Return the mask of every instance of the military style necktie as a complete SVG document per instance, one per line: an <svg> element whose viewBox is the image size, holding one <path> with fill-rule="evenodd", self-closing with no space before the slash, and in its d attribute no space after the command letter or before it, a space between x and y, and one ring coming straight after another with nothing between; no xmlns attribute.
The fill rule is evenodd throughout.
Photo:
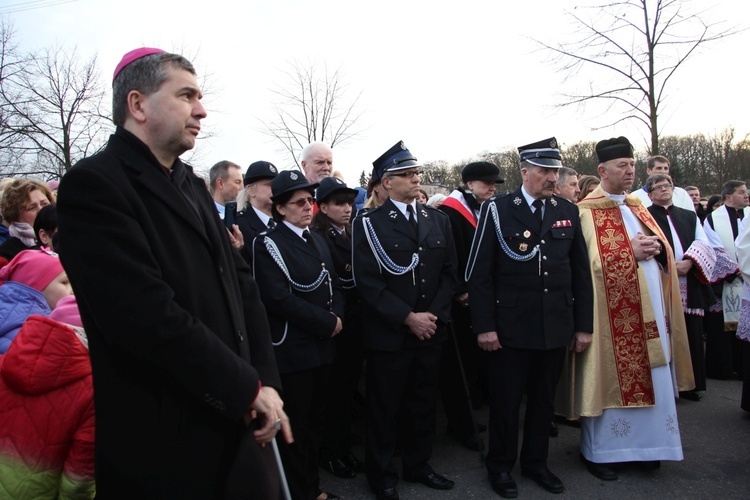
<svg viewBox="0 0 750 500"><path fill-rule="evenodd" d="M542 200L538 199L534 201L532 205L536 208L534 212L535 219L537 220L539 228L541 228L543 216L542 210L543 208L543 204Z"/></svg>
<svg viewBox="0 0 750 500"><path fill-rule="evenodd" d="M407 204L407 208L408 220L415 233L417 233L417 223L414 211L412 206Z"/></svg>
<svg viewBox="0 0 750 500"><path fill-rule="evenodd" d="M309 230L304 230L302 234L304 239L311 248L317 253L318 251L317 247L315 243Z"/></svg>
<svg viewBox="0 0 750 500"><path fill-rule="evenodd" d="M275 227L276 223L273 218L269 218L267 225L268 228L270 229Z"/></svg>

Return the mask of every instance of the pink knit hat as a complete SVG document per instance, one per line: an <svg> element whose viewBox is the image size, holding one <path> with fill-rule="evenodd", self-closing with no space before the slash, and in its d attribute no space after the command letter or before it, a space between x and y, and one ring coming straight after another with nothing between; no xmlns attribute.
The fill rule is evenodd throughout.
<svg viewBox="0 0 750 500"><path fill-rule="evenodd" d="M136 60L149 55L161 53L165 53L164 50L156 48L143 47L141 48L135 49L125 54L116 67L113 76L113 82L121 71L127 66Z"/></svg>
<svg viewBox="0 0 750 500"><path fill-rule="evenodd" d="M41 292L58 276L64 271L57 254L44 250L24 250L18 254L5 266L0 271L0 281L11 281L23 284Z"/></svg>
<svg viewBox="0 0 750 500"><path fill-rule="evenodd" d="M83 327L75 296L73 295L69 295L60 299L55 307L49 316L53 320L70 325L81 327Z"/></svg>

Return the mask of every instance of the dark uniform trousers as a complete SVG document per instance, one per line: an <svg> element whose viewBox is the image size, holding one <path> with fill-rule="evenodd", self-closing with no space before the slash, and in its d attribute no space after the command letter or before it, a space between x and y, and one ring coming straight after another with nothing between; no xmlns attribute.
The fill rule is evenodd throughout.
<svg viewBox="0 0 750 500"><path fill-rule="evenodd" d="M343 321L343 330L335 337L336 355L332 363L328 386L329 391L325 406L323 438L320 448L320 457L325 460L342 457L351 453L351 447L355 444L352 432L352 423L355 413L355 396L360 382L364 362L362 304L356 287L352 287L351 256L352 251L351 238L331 228L327 231L313 229L327 242L338 277L347 281L343 284L346 306Z"/></svg>
<svg viewBox="0 0 750 500"><path fill-rule="evenodd" d="M401 450L404 477L419 477L432 471L428 463L434 438L438 375L441 346L446 339L447 325L450 320L450 303L455 292L456 256L448 217L437 210L417 204L417 232L390 199L381 206L357 217L353 226L353 267L357 288L364 303L364 346L366 350L366 372L368 409L366 459L367 478L372 488L381 489L396 486L398 475L392 460L397 444ZM381 268L366 237L364 219L369 219L381 249L394 264L408 267L415 252L419 257L419 264L411 271L396 275ZM409 312L432 312L438 319L438 331L430 340L420 341L403 323Z"/></svg>
<svg viewBox="0 0 750 500"><path fill-rule="evenodd" d="M536 469L547 464L549 428L554 412L554 396L566 351L575 332L593 332L593 293L588 257L577 208L566 200L554 196L546 201L542 223L536 220L520 189L513 193L492 198L483 205L469 261L470 276L468 287L471 302L472 324L475 334L496 332L502 349L490 353L488 370L490 405L490 438L486 466L490 476L511 470L517 458L519 414L522 397L527 396L523 443L520 457L522 469ZM502 245L498 237L493 212L497 217L502 234ZM524 260L538 246L540 251L532 258Z"/></svg>

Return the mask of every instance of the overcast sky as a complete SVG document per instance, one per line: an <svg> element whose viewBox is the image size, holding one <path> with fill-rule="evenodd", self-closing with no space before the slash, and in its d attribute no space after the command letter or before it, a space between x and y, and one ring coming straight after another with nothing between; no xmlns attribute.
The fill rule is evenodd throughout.
<svg viewBox="0 0 750 500"><path fill-rule="evenodd" d="M453 163L487 150L495 151L555 136L562 145L626 134L637 147L645 148L646 129L626 125L600 130L591 130L604 122L598 109L557 109L564 79L531 38L553 42L566 37L572 27L564 12L592 0L504 2L497 0L464 0L460 2L385 0L370 2L334 0L225 1L107 0L0 0L0 12L8 12L16 6L46 4L43 8L8 13L23 49L45 48L59 43L68 49L76 46L82 59L96 54L104 82L109 82L115 66L124 53L139 46L154 46L191 56L199 72L210 75L209 117L203 122L215 136L199 143L198 167L205 168L225 158L245 167L255 160L268 160L283 168L291 166L266 135L259 132L259 118L271 118L271 88L284 80L282 72L293 59L341 68L352 97L362 90L362 138L341 145L334 152L334 167L343 171L349 184L357 184L361 170L371 171L371 162L400 139L422 161L445 160ZM750 132L750 108L747 95L749 68L745 62L750 34L745 32L709 45L692 57L673 82L661 121L662 135L714 133L732 125L740 137ZM738 26L749 18L750 2L743 0L716 0L704 17L712 21L726 21L725 27ZM695 1L686 5L704 9L709 2ZM589 80L582 78L575 85L587 86Z"/></svg>

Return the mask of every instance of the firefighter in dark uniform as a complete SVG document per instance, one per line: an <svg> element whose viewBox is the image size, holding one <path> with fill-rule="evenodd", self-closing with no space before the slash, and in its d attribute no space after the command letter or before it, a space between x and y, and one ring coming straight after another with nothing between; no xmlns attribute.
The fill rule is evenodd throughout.
<svg viewBox="0 0 750 500"><path fill-rule="evenodd" d="M331 370L328 399L325 411L323 440L320 447L320 466L338 477L347 478L355 477L356 473L364 471L364 464L352 454L351 448L354 444L352 427L355 411L355 398L361 377L364 362L362 308L362 303L354 283L351 267L352 252L351 235L351 220L355 198L358 193L336 177L324 177L316 191L316 198L319 209L314 216L310 228L326 241L342 288L345 294L345 308L342 333L335 338L336 354Z"/></svg>
<svg viewBox="0 0 750 500"><path fill-rule="evenodd" d="M275 222L272 217L271 182L278 174L278 170L272 163L265 161L256 161L249 166L243 179L247 203L244 207L240 207L236 218L236 222L244 238L244 246L240 252L245 260L252 266L252 244L256 236L274 226Z"/></svg>
<svg viewBox="0 0 750 500"><path fill-rule="evenodd" d="M447 325L450 320L450 307L456 284L456 256L449 221L444 213L416 202L420 184L417 160L400 141L373 163L390 197L383 204L355 218L353 233L353 268L356 285L364 303L364 341L367 363L367 400L369 412L365 461L368 481L379 499L396 499L398 475L392 459L398 443L400 447L404 479L438 489L451 489L455 483L433 471L429 464L435 431L438 370L442 342L447 338Z"/></svg>
<svg viewBox="0 0 750 500"><path fill-rule="evenodd" d="M328 379L335 352L334 337L342 331L345 302L328 246L322 237L308 229L312 216L316 183L309 183L300 170L287 170L279 173L272 181L274 228L258 235L253 243L253 270L267 314L283 391L284 407L290 419L295 440L292 444L278 443L291 494L294 499L335 498L332 494L321 491L318 469L318 445L322 434L324 405L328 394Z"/></svg>
<svg viewBox="0 0 750 500"><path fill-rule="evenodd" d="M522 472L550 492L561 494L565 486L547 467L549 431L553 415L554 395L567 348L580 352L590 344L593 325L593 293L586 248L577 208L566 200L553 195L558 170L562 165L556 140L552 138L519 148L523 184L515 192L491 198L483 205L467 267L468 290L471 301L472 326L480 347L489 353L490 441L486 464L491 484L496 493L507 498L517 497L517 488L510 474L517 458L519 413L522 397L527 396L523 443L520 458Z"/></svg>

